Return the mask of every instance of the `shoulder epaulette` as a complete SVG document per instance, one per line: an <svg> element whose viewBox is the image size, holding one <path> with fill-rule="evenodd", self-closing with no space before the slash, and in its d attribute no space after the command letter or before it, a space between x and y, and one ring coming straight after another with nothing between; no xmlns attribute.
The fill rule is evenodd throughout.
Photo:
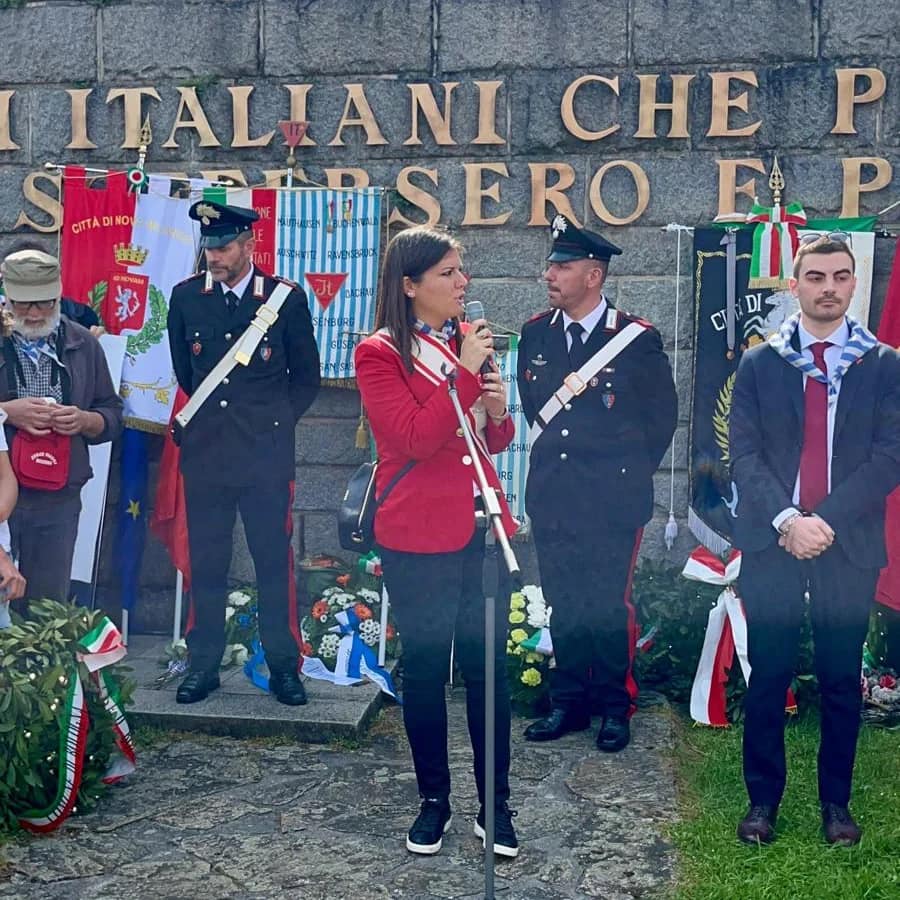
<svg viewBox="0 0 900 900"><path fill-rule="evenodd" d="M645 318L620 310L618 310L620 317L630 322L635 322L649 329L657 330L655 325Z"/></svg>
<svg viewBox="0 0 900 900"><path fill-rule="evenodd" d="M194 280L205 276L205 272L197 272L192 274L183 280L177 283L175 286L180 286L188 283Z"/></svg>
<svg viewBox="0 0 900 900"><path fill-rule="evenodd" d="M554 310L551 308L539 312L534 315L527 320L525 324L529 324L537 321L543 318L548 317L553 314Z"/></svg>
<svg viewBox="0 0 900 900"><path fill-rule="evenodd" d="M273 276L276 281L283 283L294 289L300 289L300 285L296 282L281 276Z"/></svg>

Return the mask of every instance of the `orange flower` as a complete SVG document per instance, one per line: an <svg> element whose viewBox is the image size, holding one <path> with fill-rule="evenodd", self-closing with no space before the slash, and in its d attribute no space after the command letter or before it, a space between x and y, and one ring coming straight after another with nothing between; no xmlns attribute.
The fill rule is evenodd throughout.
<svg viewBox="0 0 900 900"><path fill-rule="evenodd" d="M393 639L396 635L396 631L393 625L389 623L386 628L386 638L389 640Z"/></svg>
<svg viewBox="0 0 900 900"><path fill-rule="evenodd" d="M371 609L365 604L361 602L354 605L354 611L358 618L361 620L371 619L373 615Z"/></svg>
<svg viewBox="0 0 900 900"><path fill-rule="evenodd" d="M301 650L302 655L308 657L312 657L314 650L311 644L307 642L303 642Z"/></svg>
<svg viewBox="0 0 900 900"><path fill-rule="evenodd" d="M314 619L321 619L322 616L327 616L329 611L328 603L323 600L318 600L313 605L311 613Z"/></svg>
<svg viewBox="0 0 900 900"><path fill-rule="evenodd" d="M350 574L346 574L336 577L336 583L342 587L346 587L350 580Z"/></svg>

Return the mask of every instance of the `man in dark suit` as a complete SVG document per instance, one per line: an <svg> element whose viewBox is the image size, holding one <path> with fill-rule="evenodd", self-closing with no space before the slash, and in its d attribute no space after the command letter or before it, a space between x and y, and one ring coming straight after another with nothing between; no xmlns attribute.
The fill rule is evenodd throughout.
<svg viewBox="0 0 900 900"><path fill-rule="evenodd" d="M738 827L738 838L749 843L770 843L786 779L783 698L793 674L807 592L815 649L815 666L821 694L821 736L818 778L824 834L829 843L856 844L861 834L848 809L860 713L860 659L879 569L886 563L884 532L885 498L900 480L900 356L846 314L855 288L855 261L845 234L833 233L800 245L790 286L801 307L768 342L748 350L741 359L734 388L730 422L731 471L739 495L734 542L743 552L739 584L747 618L751 673L745 707L743 770L751 807Z"/></svg>
<svg viewBox="0 0 900 900"><path fill-rule="evenodd" d="M632 574L643 527L653 514L652 478L671 440L677 420L677 401L671 371L658 332L648 323L614 308L602 294L611 256L622 252L611 243L558 215L552 225L554 242L545 273L551 309L524 324L518 350L518 387L530 430L531 453L525 505L532 524L544 596L553 609L551 627L556 666L551 672L551 714L527 727L526 739L541 742L589 727L592 702L599 703L603 721L597 737L597 748L612 753L626 746L630 738L629 720L637 690L631 671L636 628L630 598Z"/></svg>
<svg viewBox="0 0 900 900"><path fill-rule="evenodd" d="M180 436L181 470L184 477L192 574L192 626L187 635L192 670L179 687L176 698L181 704L200 701L219 685L218 671L224 648L224 608L235 512L239 509L256 571L260 633L270 673L270 689L280 702L295 706L307 702L298 674L298 635L291 541L293 487L295 471L294 427L314 399L320 384L319 359L306 296L298 286L285 282L290 291L247 365L238 365L219 382ZM189 215L198 220L209 269L182 282L173 289L168 316L168 333L175 374L182 389L191 396L221 359L232 350L281 281L263 272L251 262L255 244L252 227L259 215L252 211L206 201L192 205Z"/></svg>

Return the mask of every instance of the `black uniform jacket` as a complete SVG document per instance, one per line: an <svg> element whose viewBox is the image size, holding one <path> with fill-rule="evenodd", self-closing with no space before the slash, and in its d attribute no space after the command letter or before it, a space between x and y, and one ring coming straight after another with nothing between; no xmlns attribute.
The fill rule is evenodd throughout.
<svg viewBox="0 0 900 900"><path fill-rule="evenodd" d="M855 564L863 568L879 568L886 564L884 526L886 497L900 481L900 354L880 343L849 368L843 377L836 407L832 449L830 493L815 510L835 531L835 540ZM745 351L739 365L732 399L729 433L732 476L738 491L737 517L734 523L734 544L741 550L760 551L777 541L778 535L771 522L783 510L794 505L792 498L799 467L803 439L804 387L802 374L766 343Z"/></svg>
<svg viewBox="0 0 900 900"><path fill-rule="evenodd" d="M677 399L669 363L656 328L649 327L612 360L566 408L558 412L538 439L532 442L526 493L526 511L535 522L549 527L561 522L572 528L589 529L604 524L625 528L640 528L651 518L653 509L653 477L672 438L677 420ZM518 350L518 388L529 424L571 371L561 311L546 311L524 324ZM610 306L587 340L586 353L591 356L635 318Z"/></svg>
<svg viewBox="0 0 900 900"><path fill-rule="evenodd" d="M238 486L295 479L294 429L298 419L314 400L320 384L320 365L307 299L302 289L294 285L275 321L261 341L248 366L237 365L190 421L181 440L181 469L187 478ZM248 327L260 304L265 302L280 280L256 269L236 311L229 315L221 287L216 283L206 292L203 272L174 286L169 308L168 333L175 374L181 387L190 395ZM261 296L254 296L258 275L263 278Z"/></svg>

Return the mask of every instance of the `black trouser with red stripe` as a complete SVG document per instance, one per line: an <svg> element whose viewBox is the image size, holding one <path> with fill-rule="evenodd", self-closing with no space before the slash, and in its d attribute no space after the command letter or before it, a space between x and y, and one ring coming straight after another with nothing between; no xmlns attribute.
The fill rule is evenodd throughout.
<svg viewBox="0 0 900 900"><path fill-rule="evenodd" d="M596 529L587 534L570 531L563 524L532 522L544 598L552 613L550 625L556 665L549 675L553 707L579 712L595 703L603 716L629 716L638 690L631 671L634 650L635 622L631 596L632 573L643 529L617 529L598 522Z"/></svg>
<svg viewBox="0 0 900 900"><path fill-rule="evenodd" d="M185 490L191 563L191 619L186 637L193 671L217 671L225 648L224 630L227 577L232 555L232 536L236 511L240 510L248 545L254 564L258 594L258 615L260 636L270 671L296 671L299 659L296 599L291 541L293 481L238 487L201 482L185 477Z"/></svg>

